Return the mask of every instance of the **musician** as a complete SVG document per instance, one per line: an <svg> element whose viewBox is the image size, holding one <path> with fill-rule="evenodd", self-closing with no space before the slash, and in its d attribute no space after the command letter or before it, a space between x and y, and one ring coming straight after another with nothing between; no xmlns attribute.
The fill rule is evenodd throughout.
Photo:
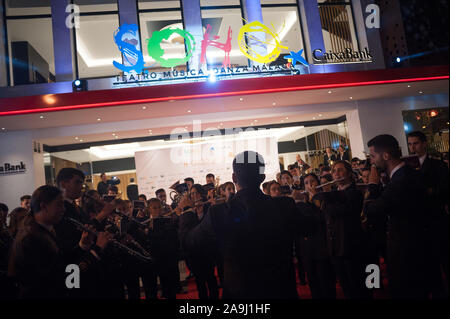
<svg viewBox="0 0 450 319"><path fill-rule="evenodd" d="M154 264L148 266L143 277L145 293L147 299L157 299L157 277L159 277L162 288L162 294L165 299L176 299L178 275L178 245L177 228L173 221L170 217L163 217L162 205L160 200L156 198L149 199L149 210L153 225L148 232L148 246L154 260Z"/></svg>
<svg viewBox="0 0 450 319"><path fill-rule="evenodd" d="M331 147L327 147L325 151L324 160L324 164L326 167L330 167L332 163L330 162L333 162L337 160L337 158L334 153Z"/></svg>
<svg viewBox="0 0 450 319"><path fill-rule="evenodd" d="M104 253L97 245L93 245L88 251L88 256L84 256L88 261L86 262L87 266L84 277L86 278L85 282L88 287L79 291L74 291L77 295L74 297L84 297L79 294L95 297L95 292L99 292L98 298L109 296L116 298L120 298L124 295L123 286L120 285L120 280L110 276L115 272L116 262L107 262L111 260L108 250ZM74 219L84 225L88 224L92 225L97 231L102 232L104 229L106 220L115 209L114 203L103 203L103 207L91 220L90 215L74 204L75 199L80 198L84 180L84 173L77 169L73 168L63 168L58 173L56 181L64 199L64 216ZM65 219L54 225L56 237L62 251L64 259L69 263L80 258L77 251L73 249L77 247L83 232ZM101 279L98 274L103 272ZM101 260L101 266L97 263Z"/></svg>
<svg viewBox="0 0 450 319"><path fill-rule="evenodd" d="M270 191L269 189L271 182L272 181L267 181L269 182L264 182L262 185L262 189L264 193L264 194L269 195L270 195Z"/></svg>
<svg viewBox="0 0 450 319"><path fill-rule="evenodd" d="M188 186L188 187L189 192L192 186L193 184L194 186L194 179L190 177L188 177L184 179L184 181Z"/></svg>
<svg viewBox="0 0 450 319"><path fill-rule="evenodd" d="M361 170L361 181L363 184L367 184L369 183L370 169L371 168L366 167L362 169Z"/></svg>
<svg viewBox="0 0 450 319"><path fill-rule="evenodd" d="M224 195L226 198L227 203L235 194L236 193L235 186L232 182L228 182L224 183Z"/></svg>
<svg viewBox="0 0 450 319"><path fill-rule="evenodd" d="M189 266L195 277L198 294L199 299L211 299L215 300L219 297L217 280L214 273L214 268L217 258L217 248L213 240L203 244L201 249L193 249L182 242L182 249L188 254ZM179 206L181 207L183 211L189 211L196 214L189 221L191 228L201 223L201 222L207 215L209 207L211 207L210 203L205 203L206 199L206 194L203 188L200 184L194 184L191 188L189 195L185 195L180 202ZM180 238L183 230L181 227L184 223L180 218Z"/></svg>
<svg viewBox="0 0 450 319"><path fill-rule="evenodd" d="M400 159L401 151L397 140L392 135L378 135L368 142L372 166L369 178L369 195L364 207L364 212L368 220L382 216L388 216L387 256L388 278L391 298L427 298L425 267L424 225L427 221L426 190L419 172L409 167ZM390 176L390 180L382 192L380 188L380 175L378 170L386 172Z"/></svg>
<svg viewBox="0 0 450 319"><path fill-rule="evenodd" d="M237 194L227 203L212 206L203 219L199 223L194 212L186 211L180 217L180 234L183 246L194 252L205 251L204 247L213 242L217 244L224 259L224 283L223 298L241 299L256 298L264 299L277 298L286 299L297 298L294 268L292 255L293 247L294 231L299 225L296 221L297 216L295 204L291 198L272 198L262 193L259 186L264 180L264 160L260 155L251 151L247 151L237 155L233 162L233 181L236 186Z"/></svg>
<svg viewBox="0 0 450 319"><path fill-rule="evenodd" d="M361 214L363 202L363 195L356 187L354 183L351 165L347 162L343 161L337 161L332 168L332 175L338 186L338 191L317 194L315 199L321 200L321 208L324 213L327 229L328 251L334 266L336 274L345 296L350 299L369 298L370 296L369 290L365 287L365 269L368 260L367 243L367 238L361 226Z"/></svg>
<svg viewBox="0 0 450 319"><path fill-rule="evenodd" d="M206 184L207 184L211 183L215 185L215 178L214 174L210 173L209 172L206 176Z"/></svg>
<svg viewBox="0 0 450 319"><path fill-rule="evenodd" d="M331 182L332 180L333 182L333 178L331 174L325 174L320 177L320 184L326 184ZM324 192L329 192L333 190L333 185L329 184L324 186L320 189Z"/></svg>
<svg viewBox="0 0 450 319"><path fill-rule="evenodd" d="M19 232L12 246L8 275L16 279L20 288L19 298L64 298L68 296L68 290L65 286L66 276L65 269L67 264L62 254L60 243L55 234L54 226L61 221L64 214L64 203L62 194L60 190L51 186L41 186L33 193L31 201L31 213L24 222L24 226ZM92 244L93 238L85 231L79 239L79 248L88 249ZM106 246L109 239L108 235L100 235L97 239L97 245L102 248Z"/></svg>
<svg viewBox="0 0 450 319"><path fill-rule="evenodd" d="M118 195L118 187L115 185L109 185L108 190L108 191L107 195L109 196L113 196L117 197Z"/></svg>
<svg viewBox="0 0 450 319"><path fill-rule="evenodd" d="M320 192L319 185L319 178L313 173L305 175L304 183L306 194L303 202L296 203L299 213L303 216L303 221L307 226L304 231L298 237L298 242L300 245L300 256L305 268L311 293L313 299L336 299L336 279L332 263L327 251L327 233L324 213L320 210L320 205L313 203L313 196Z"/></svg>
<svg viewBox="0 0 450 319"><path fill-rule="evenodd" d="M448 209L449 173L447 165L442 161L427 154L427 142L425 134L419 131L408 133L408 146L410 154L419 156L420 168L420 172L423 178L431 206L428 210L430 220L430 224L427 230L428 246L426 250L431 254L427 257L429 268L429 273L432 277L427 281L431 284L430 291L434 298L445 298L448 291L448 281L447 281L445 290L442 280L441 267L445 274L448 280L448 257L449 245L448 235L449 226Z"/></svg>
<svg viewBox="0 0 450 319"><path fill-rule="evenodd" d="M288 171L286 170L281 172L281 182L280 184L284 186L292 186L293 182L293 177L291 173Z"/></svg>
<svg viewBox="0 0 450 319"><path fill-rule="evenodd" d="M281 195L281 186L278 182L274 181L272 181L269 186L269 193L271 197L280 197Z"/></svg>

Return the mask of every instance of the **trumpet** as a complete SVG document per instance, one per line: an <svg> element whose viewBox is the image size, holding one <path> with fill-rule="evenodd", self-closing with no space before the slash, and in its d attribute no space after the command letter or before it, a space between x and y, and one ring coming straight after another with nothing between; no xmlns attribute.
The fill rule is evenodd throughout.
<svg viewBox="0 0 450 319"><path fill-rule="evenodd" d="M145 262L152 262L153 260L149 252L148 252L138 243L134 240L129 240L129 242L138 248L140 252L130 248L119 241L113 238L110 242L120 249L128 254L141 260ZM65 220L74 226L81 231L85 231L94 235L97 236L98 232L91 229L87 227L83 224L77 220L69 217L64 217Z"/></svg>

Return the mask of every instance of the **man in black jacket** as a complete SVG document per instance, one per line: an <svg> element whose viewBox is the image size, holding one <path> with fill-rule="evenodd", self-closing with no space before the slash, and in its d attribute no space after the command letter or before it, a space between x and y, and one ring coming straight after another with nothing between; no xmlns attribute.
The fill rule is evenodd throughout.
<svg viewBox="0 0 450 319"><path fill-rule="evenodd" d="M448 281L446 284L447 288L445 290L443 283L441 269L445 272L445 276L448 280L449 223L448 205L449 178L447 165L442 161L427 154L427 140L425 134L419 131L408 133L408 146L410 153L419 157L420 167L420 173L422 174L430 203L430 208L428 212L430 219L430 224L426 230L427 246L427 251L429 254L429 273L431 277L428 281L433 298L445 298L448 291Z"/></svg>
<svg viewBox="0 0 450 319"><path fill-rule="evenodd" d="M371 161L376 167L372 166L369 181L369 194L363 210L369 220L381 216L388 215L387 254L388 282L391 298L427 298L426 279L426 271L424 226L428 223L426 203L426 191L420 173L406 165L401 159L401 151L396 139L390 135L379 135L368 142L370 153ZM381 193L379 186L379 174L377 168L387 173L390 177L390 181Z"/></svg>
<svg viewBox="0 0 450 319"><path fill-rule="evenodd" d="M259 187L265 178L264 171L264 162L262 156L255 152L247 151L237 155L233 162L233 181L236 185L237 193L231 200L226 203L212 206L207 214L196 227L194 212L185 212L180 218L180 236L184 246L190 249L201 249L216 240L224 261L224 286L223 299L252 299L257 298L266 299L270 298L289 299L298 298L297 294L293 261L293 248L294 232L298 224L295 203L291 198L272 198L262 193Z"/></svg>

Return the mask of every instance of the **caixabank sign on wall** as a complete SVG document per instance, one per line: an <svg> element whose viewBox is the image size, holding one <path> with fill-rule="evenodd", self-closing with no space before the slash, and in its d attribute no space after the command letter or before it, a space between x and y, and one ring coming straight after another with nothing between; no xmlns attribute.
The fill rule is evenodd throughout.
<svg viewBox="0 0 450 319"><path fill-rule="evenodd" d="M24 173L26 172L26 165L22 162L19 163L21 164L14 164L16 165L9 163L4 163L4 164L0 166L0 176L5 175L15 174Z"/></svg>

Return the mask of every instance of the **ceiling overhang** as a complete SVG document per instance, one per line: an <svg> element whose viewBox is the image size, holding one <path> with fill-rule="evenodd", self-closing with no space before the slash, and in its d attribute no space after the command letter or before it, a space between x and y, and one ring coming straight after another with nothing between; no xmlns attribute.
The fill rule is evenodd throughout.
<svg viewBox="0 0 450 319"><path fill-rule="evenodd" d="M0 99L0 116L22 115L26 114L95 108L135 104L206 98L256 94L342 88L389 84L443 80L449 80L449 66L439 66L390 69L350 72L286 76L278 77L266 77L251 79L244 79L226 80L214 82L186 83L157 86L90 91L59 94L52 94L50 99L47 95L30 96Z"/></svg>

